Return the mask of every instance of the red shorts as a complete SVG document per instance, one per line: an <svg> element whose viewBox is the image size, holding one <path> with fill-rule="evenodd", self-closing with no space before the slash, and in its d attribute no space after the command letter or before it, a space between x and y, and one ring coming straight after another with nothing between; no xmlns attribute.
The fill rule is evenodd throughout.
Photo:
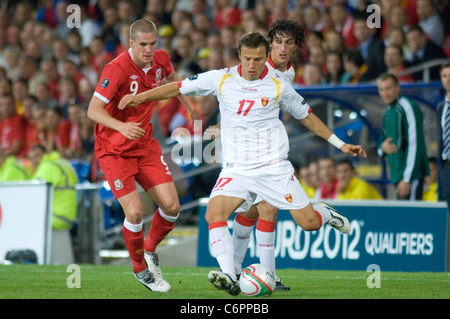
<svg viewBox="0 0 450 319"><path fill-rule="evenodd" d="M135 182L138 182L142 188L146 191L152 187L161 184L169 182L173 182L172 174L164 159L158 142L153 138L145 147L145 152L140 152L140 154L133 156L122 156L114 154L104 155L98 158L100 166L107 180L116 199L128 194L137 189Z"/></svg>

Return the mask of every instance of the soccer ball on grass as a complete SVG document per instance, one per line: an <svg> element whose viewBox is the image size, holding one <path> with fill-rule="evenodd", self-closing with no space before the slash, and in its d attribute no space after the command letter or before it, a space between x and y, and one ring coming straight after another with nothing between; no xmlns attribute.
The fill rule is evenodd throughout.
<svg viewBox="0 0 450 319"><path fill-rule="evenodd" d="M276 285L276 281L274 272L269 268L261 264L252 264L244 269L240 277L239 282L240 288L243 294L247 296L256 297L268 296L272 294Z"/></svg>

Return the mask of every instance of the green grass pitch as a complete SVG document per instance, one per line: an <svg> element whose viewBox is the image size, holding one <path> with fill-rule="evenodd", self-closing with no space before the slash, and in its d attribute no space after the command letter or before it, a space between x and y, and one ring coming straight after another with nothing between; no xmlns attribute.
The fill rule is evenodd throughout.
<svg viewBox="0 0 450 319"><path fill-rule="evenodd" d="M0 265L0 299L183 299L187 300L202 299L217 299L256 300L241 294L234 297L213 288L207 280L207 274L213 268L191 267L161 267L166 280L172 284L172 290L168 293L159 293L149 291L138 282L134 277L130 266L111 266L79 265L79 272L71 270L67 266L33 265L13 265ZM369 277L372 273L363 271L320 271L289 269L279 269L277 274L285 284L291 287L291 291L275 292L270 297L258 298L263 300L280 299L450 299L450 273L431 273L379 272L380 288L368 288L367 282ZM74 287L78 283L80 288Z"/></svg>

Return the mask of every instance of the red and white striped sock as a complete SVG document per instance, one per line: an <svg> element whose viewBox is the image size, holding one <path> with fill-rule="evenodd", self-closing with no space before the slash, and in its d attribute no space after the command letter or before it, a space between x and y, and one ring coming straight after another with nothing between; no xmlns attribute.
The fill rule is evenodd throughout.
<svg viewBox="0 0 450 319"><path fill-rule="evenodd" d="M240 274L242 271L242 264L246 254L252 232L257 219L253 219L247 218L237 212L233 225L233 232L232 236L234 252L235 272L236 274Z"/></svg>

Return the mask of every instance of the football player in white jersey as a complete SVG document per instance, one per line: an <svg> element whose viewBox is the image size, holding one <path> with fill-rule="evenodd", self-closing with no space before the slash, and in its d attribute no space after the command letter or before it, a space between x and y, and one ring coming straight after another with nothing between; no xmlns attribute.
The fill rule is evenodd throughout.
<svg viewBox="0 0 450 319"><path fill-rule="evenodd" d="M221 271L211 271L208 275L208 280L218 289L224 290L233 296L240 293L238 281L234 271L234 256L232 238L227 225L227 220L235 210L245 202L255 200L257 195L274 207L288 210L297 224L304 230L318 230L326 223L344 233L350 233L350 224L346 217L327 205L312 205L295 176L292 164L288 161L289 143L286 131L279 117L280 108L288 112L314 133L328 141L345 153L355 156L366 156L362 146L347 144L336 137L321 120L314 115L305 100L287 83L271 76L265 63L269 53L269 42L259 33L255 32L242 36L239 45L240 66L205 72L176 83L169 84L135 95L124 96L119 104L118 108L123 109L128 106L135 106L145 101L166 99L181 95L215 95L218 100L221 114L221 135L223 162L223 167L215 186L211 193L205 216L206 221L209 225L209 239L210 251L220 266Z"/></svg>
<svg viewBox="0 0 450 319"><path fill-rule="evenodd" d="M276 274L274 246L275 248L275 231L278 209L260 198L257 198L254 203L245 203L237 209L237 213L233 222L233 230L232 235L234 252L235 274L239 277L242 271L242 265L250 240L250 236L257 221L255 236L259 254L260 263L270 268L274 271L276 279L276 284L275 291L283 291L290 290L289 286L284 285L281 280ZM270 50L266 65L275 78L280 78L291 84L295 81L295 71L291 63L292 56L303 47L305 41L304 30L302 26L295 20L282 18L275 21L271 26L268 32L268 38L270 46ZM220 137L220 124L209 127L205 132L205 137L210 138Z"/></svg>

